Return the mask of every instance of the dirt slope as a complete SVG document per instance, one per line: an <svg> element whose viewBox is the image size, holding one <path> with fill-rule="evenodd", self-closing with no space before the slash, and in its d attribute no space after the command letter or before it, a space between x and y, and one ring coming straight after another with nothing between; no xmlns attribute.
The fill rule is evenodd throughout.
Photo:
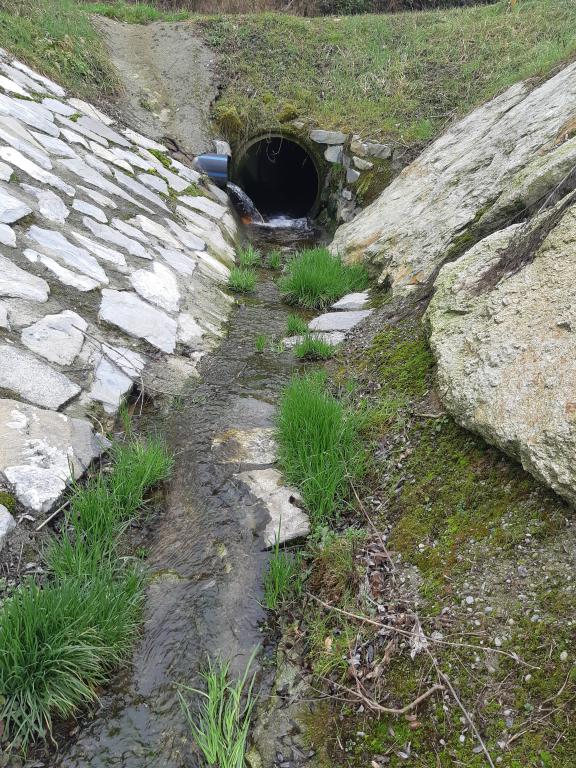
<svg viewBox="0 0 576 768"><path fill-rule="evenodd" d="M146 135L165 142L172 142L186 154L197 154L212 148L208 126L210 105L216 95L216 88L211 70L213 55L195 34L192 26L189 22L173 23L160 22L148 25L131 25L95 16L94 23L103 35L112 60L120 76L123 88L117 105L129 123Z"/></svg>

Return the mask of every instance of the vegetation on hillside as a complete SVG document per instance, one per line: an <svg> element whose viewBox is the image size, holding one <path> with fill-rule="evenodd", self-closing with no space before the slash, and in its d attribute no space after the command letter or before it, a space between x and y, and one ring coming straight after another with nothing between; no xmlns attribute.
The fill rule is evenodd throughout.
<svg viewBox="0 0 576 768"><path fill-rule="evenodd" d="M509 0L494 4L418 12L310 18L279 13L201 16L175 3L79 2L72 0L5 0L0 7L0 45L76 92L94 97L111 95L118 84L101 39L90 24L89 13L97 13L129 22L190 19L195 29L217 53L223 88L214 117L232 140L260 128L300 117L327 128L340 128L376 139L394 139L408 144L425 142L437 134L449 120L466 112L522 78L543 76L576 53L576 4L570 0L518 0L512 9Z"/></svg>
<svg viewBox="0 0 576 768"><path fill-rule="evenodd" d="M389 138L408 143L425 141L435 136L450 119L466 112L522 78L547 75L556 65L576 53L576 4L570 0L520 0L511 11L506 0L497 4L426 12L310 19L276 14L257 14L240 17L214 16L196 21L208 44L216 50L224 86L215 114L232 138L300 116L326 128L338 128L380 140Z"/></svg>

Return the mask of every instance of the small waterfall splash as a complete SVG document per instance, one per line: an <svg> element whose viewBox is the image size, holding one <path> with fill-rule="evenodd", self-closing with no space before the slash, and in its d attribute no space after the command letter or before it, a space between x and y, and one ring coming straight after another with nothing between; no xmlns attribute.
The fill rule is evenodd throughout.
<svg viewBox="0 0 576 768"><path fill-rule="evenodd" d="M244 224L259 224L264 223L264 219L248 195L238 186L229 182L226 186L226 190L234 207Z"/></svg>

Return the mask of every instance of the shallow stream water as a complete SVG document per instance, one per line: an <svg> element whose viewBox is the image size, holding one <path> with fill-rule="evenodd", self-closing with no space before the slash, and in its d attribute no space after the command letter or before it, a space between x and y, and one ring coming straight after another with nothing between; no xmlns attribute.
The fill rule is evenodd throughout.
<svg viewBox="0 0 576 768"><path fill-rule="evenodd" d="M213 445L213 440L236 430L271 428L276 397L297 366L290 352L257 354L254 339L264 333L269 339L283 337L290 308L282 305L269 273L263 273L254 297L245 299L232 311L228 334L217 349L203 360L200 382L193 382L160 426L176 456L174 473L169 487L165 511L157 522L146 564L152 577L147 592L143 631L131 664L115 681L96 714L73 743L66 746L52 764L56 768L185 768L198 765L179 705L175 683L199 684L199 674L208 656L230 658L239 670L261 639L259 624L265 615L259 603L262 593L262 572L269 556L262 549L261 532L268 518L265 509L235 477L236 472L262 465L242 464Z"/></svg>

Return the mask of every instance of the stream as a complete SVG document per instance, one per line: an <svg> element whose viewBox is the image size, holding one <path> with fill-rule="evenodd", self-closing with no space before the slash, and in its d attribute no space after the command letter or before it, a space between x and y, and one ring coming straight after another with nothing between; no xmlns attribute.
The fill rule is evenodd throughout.
<svg viewBox="0 0 576 768"><path fill-rule="evenodd" d="M234 476L240 471L267 465L243 463L227 439L237 431L271 429L277 396L298 366L290 352L255 352L255 338L260 334L275 338L283 337L290 308L282 304L270 272L262 271L255 295L242 299L231 314L227 336L215 351L204 358L200 381L191 383L178 405L168 413L161 427L175 458L174 473L168 489L165 509L157 519L146 564L151 577L147 593L143 630L130 667L120 674L103 699L100 708L73 743L66 745L52 764L61 768L101 768L115 766L126 768L183 768L198 765L180 707L174 683L200 684L199 674L208 657L231 658L233 672L243 667L255 646L262 640L259 624L265 616L259 602L262 595L262 574L269 556L262 549L261 533L269 517L263 507ZM224 444L212 446L220 435ZM269 454L261 459L270 462Z"/></svg>

